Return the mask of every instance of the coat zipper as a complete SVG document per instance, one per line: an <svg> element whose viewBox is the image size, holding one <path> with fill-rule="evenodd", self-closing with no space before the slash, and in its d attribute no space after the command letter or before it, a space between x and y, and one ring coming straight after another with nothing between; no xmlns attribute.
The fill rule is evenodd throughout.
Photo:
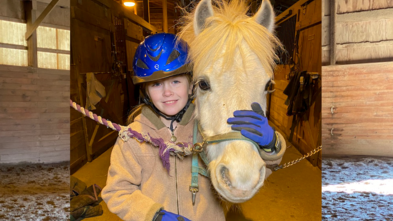
<svg viewBox="0 0 393 221"><path fill-rule="evenodd" d="M178 183L177 168L177 161L176 157L174 157L175 159L175 171L176 187L176 197L177 203L176 201L177 205L177 214L180 215L179 208L179 203L178 188ZM172 137L174 137L174 131L171 131L170 129Z"/></svg>
<svg viewBox="0 0 393 221"><path fill-rule="evenodd" d="M177 166L176 164L177 160L175 157L175 169L176 185L176 191L177 207L177 214L180 215L179 208L179 203L178 188L178 183L177 170Z"/></svg>

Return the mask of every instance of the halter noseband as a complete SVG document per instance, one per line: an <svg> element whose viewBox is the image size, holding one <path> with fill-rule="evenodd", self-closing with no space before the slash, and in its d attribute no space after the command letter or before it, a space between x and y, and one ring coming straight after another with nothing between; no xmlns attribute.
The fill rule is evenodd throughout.
<svg viewBox="0 0 393 221"><path fill-rule="evenodd" d="M198 173L205 176L209 177L209 175L204 168L199 167L198 162L198 153L201 158L206 165L206 166L211 162L207 158L206 153L202 150L206 149L208 144L217 143L225 141L241 140L251 142L259 153L262 159L270 161L276 160L282 157L282 154L269 155L262 150L259 150L259 145L255 142L245 137L239 132L232 131L227 133L215 135L213 136L207 137L203 134L202 129L198 121L195 119L194 130L193 142L194 144L192 150L193 154L192 159L192 177L191 184L189 189L192 194L192 200L193 206L195 203L196 194L199 190L198 181ZM202 135L203 141L201 142L197 142L197 131ZM285 151L285 147L279 152ZM265 166L269 168L269 166Z"/></svg>
<svg viewBox="0 0 393 221"><path fill-rule="evenodd" d="M252 140L241 135L241 132L236 131L232 131L230 132L207 137L203 134L202 129L198 121L196 120L194 127L194 131L198 131L201 135L204 141L200 142L196 142L194 139L194 143L193 152L197 153L201 153L207 146L208 144L217 143L225 141L228 141L241 140L250 142L259 150L259 145L255 142ZM282 157L282 155L280 154L268 155L265 151L258 151L262 159L265 160L271 161L276 160Z"/></svg>

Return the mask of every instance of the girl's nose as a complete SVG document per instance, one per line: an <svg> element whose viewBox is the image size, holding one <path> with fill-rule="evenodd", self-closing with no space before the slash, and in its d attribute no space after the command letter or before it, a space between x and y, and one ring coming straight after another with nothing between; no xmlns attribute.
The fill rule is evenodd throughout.
<svg viewBox="0 0 393 221"><path fill-rule="evenodd" d="M164 91L163 95L166 96L170 96L174 93L173 92L169 86L167 85L164 86Z"/></svg>

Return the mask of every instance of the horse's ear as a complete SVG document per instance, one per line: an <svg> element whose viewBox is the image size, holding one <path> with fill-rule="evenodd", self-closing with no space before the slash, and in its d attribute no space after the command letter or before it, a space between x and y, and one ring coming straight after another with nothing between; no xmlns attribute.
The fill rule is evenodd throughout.
<svg viewBox="0 0 393 221"><path fill-rule="evenodd" d="M213 15L213 9L212 5L211 0L203 0L197 5L196 10L194 16L194 29L195 35L197 35L202 32L205 27L205 23L207 18Z"/></svg>
<svg viewBox="0 0 393 221"><path fill-rule="evenodd" d="M275 14L272 5L271 5L269 0L263 0L263 1L259 9L255 15L253 17L257 23L261 24L263 26L268 29L269 32L273 32L274 28L275 18Z"/></svg>

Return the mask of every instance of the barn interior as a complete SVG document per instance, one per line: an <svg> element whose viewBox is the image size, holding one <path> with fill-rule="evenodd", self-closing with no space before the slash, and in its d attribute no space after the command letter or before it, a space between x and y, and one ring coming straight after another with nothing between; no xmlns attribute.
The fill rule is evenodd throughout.
<svg viewBox="0 0 393 221"><path fill-rule="evenodd" d="M356 218L363 220L391 220L393 216L388 208L390 203L393 199L391 190L393 173L392 167L393 163L392 106L393 56L391 52L393 48L393 36L390 28L393 21L393 3L383 1L331 1L323 0L322 15L322 70L323 76L322 129L323 157L322 192L322 219L333 220L346 220Z"/></svg>
<svg viewBox="0 0 393 221"><path fill-rule="evenodd" d="M124 125L130 108L138 104L138 90L131 82L132 59L138 44L148 35L158 32L178 33L178 22L183 13L176 5L191 11L194 2L186 1L148 0L136 1L134 8L125 8L120 0L71 0L71 7L71 99L83 107L93 107L92 112L117 124ZM289 146L282 163L290 162L303 156L321 145L321 33L321 0L279 1L271 1L277 14L276 23L276 33L284 45L287 52L281 54L280 62L275 71L275 83L271 89L276 91L268 96L268 117L271 124L284 135ZM275 172L267 180L265 185L254 198L241 205L242 211L227 211L226 220L319 220L321 216L321 154L320 152L291 167ZM101 125L72 109L71 114L71 175L84 182L87 186L96 184L102 188L105 186L112 147L119 133ZM303 111L292 111L285 103L288 97L284 92L291 79L298 76L302 71L310 92ZM90 102L95 98L90 96L92 82L91 75L105 87L105 95L97 99L95 103ZM103 210L103 215L87 218L85 220L121 220L109 211L104 201L99 203ZM251 1L249 15L255 13L261 1ZM268 209L263 209L263 205L269 205Z"/></svg>
<svg viewBox="0 0 393 221"><path fill-rule="evenodd" d="M69 97L83 107L89 107L96 114L124 126L129 109L139 103L137 89L133 86L130 76L132 69L131 59L138 44L150 33L167 32L176 34L179 30L177 24L183 12L177 6L190 10L193 5L188 1L134 1L134 8L125 8L120 0L3 0L0 12L0 65L1 91L0 157L1 176L0 187L1 220L26 219L50 220L68 216L69 204L69 172L88 186L98 184L101 188L105 186L111 149L117 137L117 133L87 118L69 107ZM275 83L270 89L276 91L268 96L268 120L286 139L288 148L282 163L290 162L303 156L321 145L321 80L321 0L272 0L276 14L277 34L288 52L283 54L275 72ZM242 211L227 211L227 220L305 220L320 219L321 197L321 156L320 152L291 167L273 173L264 186L253 199L241 205ZM283 94L290 81L301 72L305 72L310 86L311 94L307 109L303 112L288 117L287 95ZM104 213L90 220L118 220L107 208L105 203L100 201ZM106 93L95 102L96 97L89 95L94 88L91 82L103 84ZM251 1L249 13L254 14L261 1Z"/></svg>
<svg viewBox="0 0 393 221"><path fill-rule="evenodd" d="M0 131L0 220L52 220L68 218L69 202L69 165L70 129L69 118L70 112L68 104L69 100L70 84L70 2L65 0L56 1L46 0L21 1L17 0L2 0L0 10Z"/></svg>

